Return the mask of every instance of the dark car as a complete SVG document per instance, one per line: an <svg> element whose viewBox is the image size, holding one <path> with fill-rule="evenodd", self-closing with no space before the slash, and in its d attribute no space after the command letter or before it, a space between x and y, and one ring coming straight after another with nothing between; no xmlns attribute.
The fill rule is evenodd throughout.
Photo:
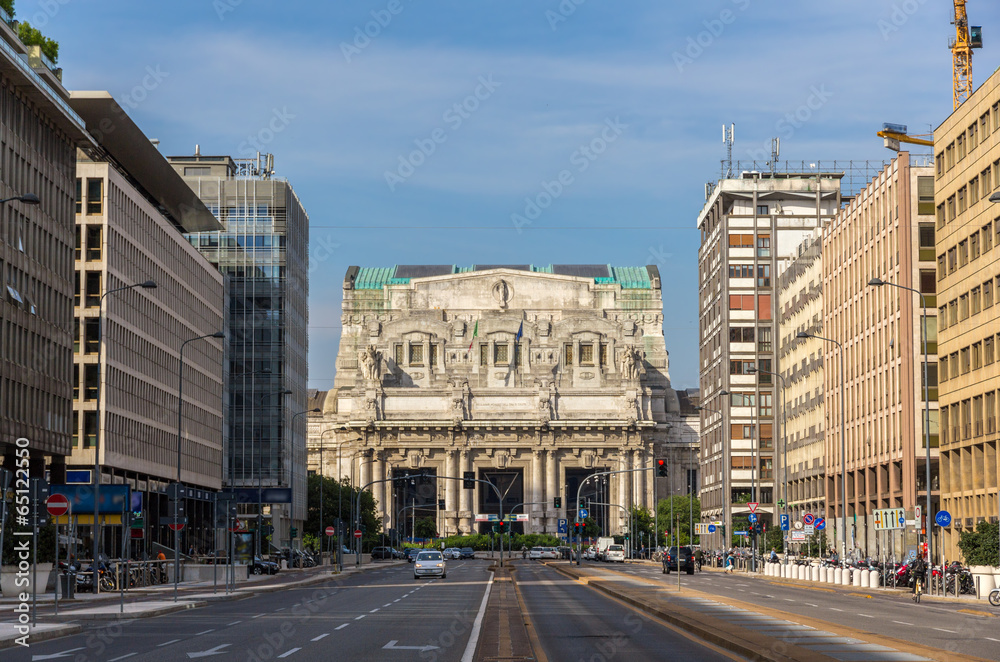
<svg viewBox="0 0 1000 662"><path fill-rule="evenodd" d="M461 548L461 559L475 559L475 552L473 548L469 547Z"/></svg>
<svg viewBox="0 0 1000 662"><path fill-rule="evenodd" d="M390 560L399 558L399 553L394 549L390 547L374 547L371 553L371 559L388 559Z"/></svg>
<svg viewBox="0 0 1000 662"><path fill-rule="evenodd" d="M675 547L669 548L663 556L662 567L662 572L667 575L673 570L684 571L688 574L694 574L695 568L694 554L691 548L687 546Z"/></svg>
<svg viewBox="0 0 1000 662"><path fill-rule="evenodd" d="M422 551L420 548L415 548L411 547L406 549L406 560L412 563L419 552Z"/></svg>
<svg viewBox="0 0 1000 662"><path fill-rule="evenodd" d="M274 562L264 560L259 557L255 556L249 567L249 572L255 575L259 575L263 574L272 575L277 574L280 568L278 564Z"/></svg>

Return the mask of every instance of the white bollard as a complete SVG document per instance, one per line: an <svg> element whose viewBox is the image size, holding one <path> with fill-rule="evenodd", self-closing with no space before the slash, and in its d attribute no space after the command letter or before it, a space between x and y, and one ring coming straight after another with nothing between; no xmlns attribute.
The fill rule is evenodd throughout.
<svg viewBox="0 0 1000 662"><path fill-rule="evenodd" d="M860 586L863 588L870 588L870 574L868 571L860 570L856 573L860 578Z"/></svg>
<svg viewBox="0 0 1000 662"><path fill-rule="evenodd" d="M838 584L838 585L842 583L842 576L843 572L841 568L833 568L833 581L830 583Z"/></svg>
<svg viewBox="0 0 1000 662"><path fill-rule="evenodd" d="M827 567L819 567L819 581L822 583L827 583Z"/></svg>
<svg viewBox="0 0 1000 662"><path fill-rule="evenodd" d="M848 569L844 569L843 572L841 585L846 586L851 586L851 571Z"/></svg>
<svg viewBox="0 0 1000 662"><path fill-rule="evenodd" d="M879 588L881 585L881 579L880 574L878 570L870 570L870 579L869 583L871 588Z"/></svg>
<svg viewBox="0 0 1000 662"><path fill-rule="evenodd" d="M805 574L806 566L797 566L797 578L800 580L805 580L807 579Z"/></svg>
<svg viewBox="0 0 1000 662"><path fill-rule="evenodd" d="M862 578L862 572L858 569L854 569L851 573L853 586L858 587L862 587L863 583Z"/></svg>
<svg viewBox="0 0 1000 662"><path fill-rule="evenodd" d="M819 568L815 566L810 566L811 576L812 581L816 582L820 581L820 575Z"/></svg>

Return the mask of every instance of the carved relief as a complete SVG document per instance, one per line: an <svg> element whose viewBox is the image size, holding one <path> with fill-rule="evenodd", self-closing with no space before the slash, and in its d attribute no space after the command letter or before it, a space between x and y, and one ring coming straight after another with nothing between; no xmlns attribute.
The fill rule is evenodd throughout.
<svg viewBox="0 0 1000 662"><path fill-rule="evenodd" d="M503 278L494 283L491 289L493 297L499 304L501 309L506 309L508 306L514 294L513 286Z"/></svg>
<svg viewBox="0 0 1000 662"><path fill-rule="evenodd" d="M380 381L381 377L381 369L382 353L373 345L369 345L367 349L359 353L359 361L364 379L374 381Z"/></svg>
<svg viewBox="0 0 1000 662"><path fill-rule="evenodd" d="M493 458L494 467L498 469L506 469L510 463L511 455L509 451L505 450L498 450L493 453Z"/></svg>
<svg viewBox="0 0 1000 662"><path fill-rule="evenodd" d="M642 357L636 347L626 346L622 352L620 360L620 372L623 380L637 380L643 371L642 366Z"/></svg>
<svg viewBox="0 0 1000 662"><path fill-rule="evenodd" d="M407 454L407 461L409 468L414 469L418 469L423 467L425 456L421 452L417 451L412 451Z"/></svg>

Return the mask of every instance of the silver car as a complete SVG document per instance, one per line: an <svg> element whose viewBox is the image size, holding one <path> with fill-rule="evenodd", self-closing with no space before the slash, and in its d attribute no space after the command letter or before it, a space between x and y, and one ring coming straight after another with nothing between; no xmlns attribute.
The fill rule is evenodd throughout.
<svg viewBox="0 0 1000 662"><path fill-rule="evenodd" d="M439 551L422 551L417 556L414 562L414 578L418 579L422 577L433 576L439 576L446 579L446 563L444 555Z"/></svg>

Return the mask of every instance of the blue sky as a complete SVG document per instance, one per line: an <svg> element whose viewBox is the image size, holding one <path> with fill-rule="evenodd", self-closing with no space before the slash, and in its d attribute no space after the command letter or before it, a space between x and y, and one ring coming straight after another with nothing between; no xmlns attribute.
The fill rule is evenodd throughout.
<svg viewBox="0 0 1000 662"><path fill-rule="evenodd" d="M719 178L722 123L736 123L734 158L747 159L767 151L771 136L781 136L783 160L884 159L890 156L874 133L884 121L909 124L911 133L925 133L951 112L950 2L926 0L807 2L736 0L610 2L597 0L354 0L347 2L207 0L155 3L130 0L17 0L17 15L61 43L60 62L68 89L109 89L166 155L191 154L197 142L204 153L251 156L256 142L275 155L276 174L291 181L311 216L310 387L330 388L340 330L340 286L346 267L420 263L568 263L657 264L664 278L665 330L675 388L697 387L697 216L703 204L705 182ZM974 82L979 85L1000 63L1000 5L971 0L970 23L984 26L985 47L973 56ZM554 200L527 225L516 221L539 196L549 191ZM601 153L579 151L592 143Z"/></svg>

